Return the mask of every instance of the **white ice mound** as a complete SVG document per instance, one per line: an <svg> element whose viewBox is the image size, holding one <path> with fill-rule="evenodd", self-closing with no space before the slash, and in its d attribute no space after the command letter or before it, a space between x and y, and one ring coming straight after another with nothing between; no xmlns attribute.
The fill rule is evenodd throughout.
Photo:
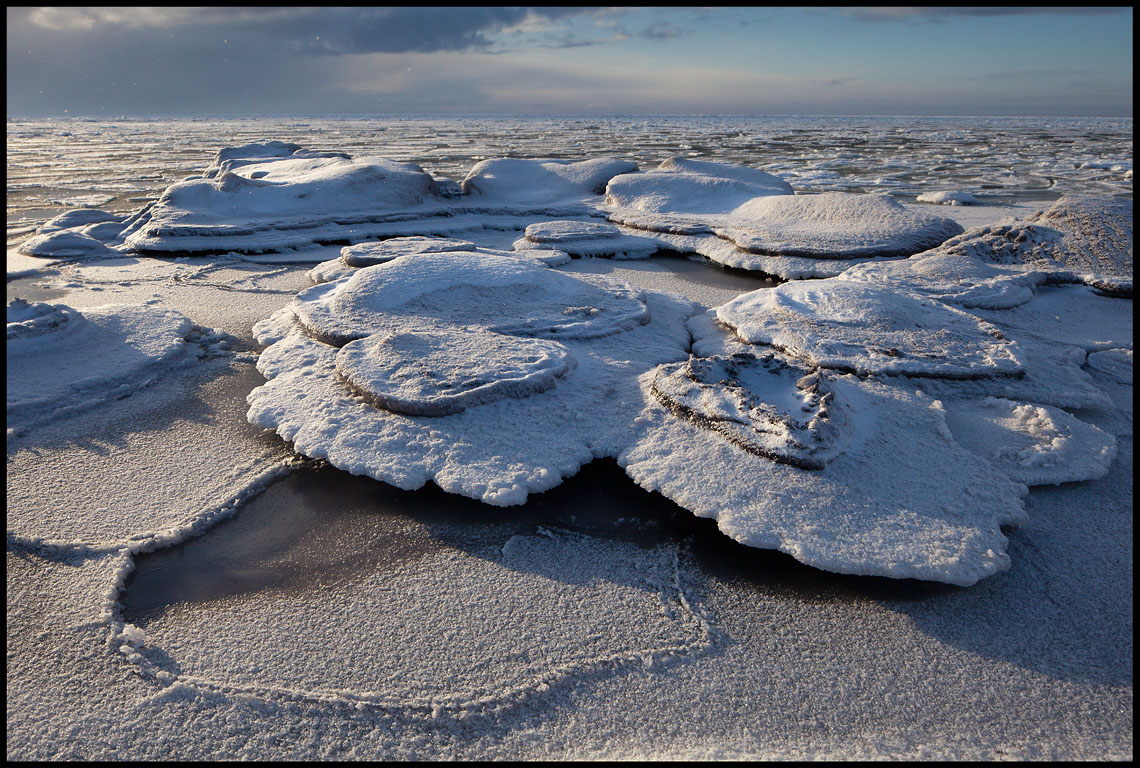
<svg viewBox="0 0 1140 768"><path fill-rule="evenodd" d="M341 249L341 259L345 265L352 267L363 267L383 263L402 256L457 251L474 251L476 246L473 242L459 239L417 236L404 236L379 241L367 242L346 246Z"/></svg>
<svg viewBox="0 0 1140 768"><path fill-rule="evenodd" d="M595 282L552 270L530 259L481 253L449 252L424 254L413 259L401 259L361 269L352 276L302 291L292 306L306 329L317 338L338 345L375 333L404 327L409 317L460 324L477 324L501 333L562 339L599 337L624 331L649 322L651 316L642 292L618 283Z"/></svg>
<svg viewBox="0 0 1140 768"><path fill-rule="evenodd" d="M407 490L432 480L444 490L498 505L523 504L528 494L550 489L595 457L614 457L631 444L642 403L637 377L660 364L687 358L689 338L684 322L693 313L692 303L671 296L581 280L517 258L445 252L360 269L354 278L309 290L347 290L357 306L371 309L355 316L358 324L397 335L377 352L378 336L338 347L315 338L304 324L311 322L310 297L257 325L258 338L272 343L259 358L258 369L271 380L248 395L250 422L276 431L300 453L322 459L352 474L366 475ZM622 321L606 320L606 305L592 316L581 300L602 304L623 296L618 310L633 312ZM533 337L542 331L574 329L555 343ZM513 340L494 333L487 322L525 332ZM501 262L529 270L523 280ZM424 271L437 258L439 271ZM360 387L350 386L345 369ZM409 415L409 409L433 415ZM550 326L549 319L569 325Z"/></svg>
<svg viewBox="0 0 1140 768"><path fill-rule="evenodd" d="M511 246L518 251L529 249L558 249L574 256L607 256L622 259L647 258L660 249L660 243L654 238L625 233L617 226L608 222L569 220L557 220L533 223L527 226L522 237Z"/></svg>
<svg viewBox="0 0 1140 768"><path fill-rule="evenodd" d="M159 200L125 230L125 243L138 252L268 251L342 238L369 236L369 225L376 226L435 200L436 187L432 177L416 165L380 158L300 157L292 156L241 165L212 178L192 179L170 185Z"/></svg>
<svg viewBox="0 0 1140 768"><path fill-rule="evenodd" d="M336 367L348 386L379 407L400 413L423 416L442 416L505 398L520 398L549 389L578 362L565 347L554 341L506 336L480 328L442 325L436 329L413 332L379 334L347 343L336 355Z"/></svg>
<svg viewBox="0 0 1140 768"><path fill-rule="evenodd" d="M64 229L35 235L21 243L16 250L20 253L29 256L60 259L85 259L121 256L119 252L109 247L101 240L78 230Z"/></svg>
<svg viewBox="0 0 1140 768"><path fill-rule="evenodd" d="M212 179L243 166L275 159L313 157L338 157L350 160L350 154L338 151L316 151L303 149L300 145L279 141L270 141L262 143L253 143L236 147L227 147L218 150L213 161L202 174L202 178Z"/></svg>
<svg viewBox="0 0 1140 768"><path fill-rule="evenodd" d="M957 400L945 402L946 421L955 439L965 447L983 456L1013 480L1031 486L1098 479L1106 474L1117 454L1116 439L1111 435L1057 408L1029 403L1020 403L988 396L984 401Z"/></svg>
<svg viewBox="0 0 1140 768"><path fill-rule="evenodd" d="M737 354L705 358L691 356L688 361L659 366L648 387L655 398L675 415L716 433L747 452L804 469L820 469L843 450L850 427L851 411L845 403L837 401L828 376L820 368L810 371L782 361L769 352Z"/></svg>
<svg viewBox="0 0 1140 768"><path fill-rule="evenodd" d="M1133 349L1107 349L1089 354L1086 363L1090 368L1108 376L1122 383L1132 384L1134 375L1133 356Z"/></svg>
<svg viewBox="0 0 1140 768"><path fill-rule="evenodd" d="M184 340L193 325L180 313L148 306L111 305L78 311L62 304L53 305L16 299L7 306L7 408L9 433L54 415L64 415L115 397L126 396L164 368L192 358L191 346Z"/></svg>
<svg viewBox="0 0 1140 768"><path fill-rule="evenodd" d="M933 191L920 194L916 197L916 201L936 204L955 205L976 205L980 202L971 194L963 190L944 190L942 191Z"/></svg>
<svg viewBox="0 0 1140 768"><path fill-rule="evenodd" d="M615 176L638 171L637 165L629 161L611 157L601 157L577 162L555 159L496 158L482 161L473 166L461 184L464 194L480 205L538 206L575 203L603 193L608 182Z"/></svg>
<svg viewBox="0 0 1140 768"><path fill-rule="evenodd" d="M783 284L776 288L749 292L717 308L717 318L734 330L738 338L746 343L768 345L813 365L864 374L883 374L968 379L1017 374L1023 368L1015 343L1004 338L997 328L973 316L936 301L861 282L828 279Z"/></svg>
<svg viewBox="0 0 1140 768"><path fill-rule="evenodd" d="M776 195L792 195L792 187L774 175L750 167L717 162L675 157L665 160L658 168L643 173L619 175L611 179L606 188L606 202L614 209L610 216L612 220L640 228L680 234L710 233L712 221L756 197Z"/></svg>
<svg viewBox="0 0 1140 768"><path fill-rule="evenodd" d="M976 257L987 262L1046 272L1055 281L1083 282L1112 294L1131 296L1133 277L1133 204L1131 199L1080 197L1063 197L1046 210L1027 220L976 228L942 244L943 249Z"/></svg>
<svg viewBox="0 0 1140 768"><path fill-rule="evenodd" d="M964 230L954 220L908 209L886 195L828 192L823 194L760 197L742 204L730 213L723 236L730 238L739 248L756 253L829 259L846 259L864 257L909 256L936 246Z"/></svg>
<svg viewBox="0 0 1140 768"><path fill-rule="evenodd" d="M660 493L702 517L715 518L721 531L745 545L784 551L803 563L834 572L941 581L965 586L1010 567L1000 526L1024 520L1022 498L1027 489L951 439L941 411L932 408L932 400L909 389L845 375L830 380L836 398L850 405L856 423L844 450L818 470L806 470L750 451L687 418L678 418L651 393L655 371L641 377L646 407L639 421L642 431L636 444L617 460L640 486Z"/></svg>
<svg viewBox="0 0 1140 768"><path fill-rule="evenodd" d="M1036 290L1047 282L1048 274L1041 272L1003 267L960 252L936 248L904 260L866 263L853 266L840 275L839 279L887 285L911 293L920 294L966 308L997 309L1008 309L1025 303L1032 299Z"/></svg>

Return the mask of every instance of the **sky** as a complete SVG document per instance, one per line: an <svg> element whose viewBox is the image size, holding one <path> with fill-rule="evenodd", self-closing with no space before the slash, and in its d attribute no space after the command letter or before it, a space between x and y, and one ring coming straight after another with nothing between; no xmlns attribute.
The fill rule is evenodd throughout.
<svg viewBox="0 0 1140 768"><path fill-rule="evenodd" d="M1085 7L681 8L458 7L326 8L270 7L145 8L9 7L7 11L7 116L133 116L299 114L602 114L1132 116L1132 8Z"/></svg>

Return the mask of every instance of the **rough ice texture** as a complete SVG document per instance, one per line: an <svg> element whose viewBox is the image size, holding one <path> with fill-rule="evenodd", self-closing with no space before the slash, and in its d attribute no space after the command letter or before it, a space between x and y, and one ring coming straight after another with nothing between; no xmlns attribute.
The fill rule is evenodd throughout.
<svg viewBox="0 0 1140 768"><path fill-rule="evenodd" d="M987 262L1046 272L1056 282L1082 282L1114 295L1131 296L1133 277L1133 204L1131 199L1078 197L1065 196L1046 210L1026 220L975 228L943 244L942 248L952 252L975 256Z"/></svg>
<svg viewBox="0 0 1140 768"><path fill-rule="evenodd" d="M625 232L617 226L606 222L571 220L557 220L536 223L527 226L523 238L517 239L512 247L516 250L537 249L560 249L573 256L605 256L623 259L647 258L662 248L655 238Z"/></svg>
<svg viewBox="0 0 1140 768"><path fill-rule="evenodd" d="M408 415L441 416L505 398L520 398L549 389L577 363L567 349L557 342L541 339L512 337L478 328L442 324L437 328L405 333L382 333L347 343L336 356L336 367L348 386L379 407Z"/></svg>
<svg viewBox="0 0 1140 768"><path fill-rule="evenodd" d="M1006 309L1023 304L1033 298L1035 291L1049 279L1045 272L1009 268L985 262L980 258L957 251L933 249L904 260L866 263L854 266L842 273L839 279L889 285L902 291L921 294L965 308Z"/></svg>
<svg viewBox="0 0 1140 768"><path fill-rule="evenodd" d="M411 236L391 238L386 240L360 243L355 245L346 246L341 249L341 259L345 265L352 267L362 267L383 263L402 256L455 251L473 251L476 246L472 242L459 239Z"/></svg>
<svg viewBox="0 0 1140 768"><path fill-rule="evenodd" d="M84 259L121 256L120 252L110 248L103 241L83 232L74 230L55 230L42 234L38 234L21 243L17 250L24 255L58 259Z"/></svg>
<svg viewBox="0 0 1140 768"><path fill-rule="evenodd" d="M836 400L829 376L819 369L807 370L779 359L769 351L709 357L690 357L688 361L660 366L651 380L650 390L655 398L677 416L716 433L748 452L804 469L820 469L843 450L850 427L851 412L847 404Z"/></svg>
<svg viewBox="0 0 1140 768"><path fill-rule="evenodd" d="M463 194L474 199L468 202L479 205L541 206L555 204L579 203L583 197L600 195L605 192L607 183L615 176L638 171L637 164L610 156L574 162L558 159L536 159L500 158L482 161L472 167L462 183Z"/></svg>
<svg viewBox="0 0 1140 768"><path fill-rule="evenodd" d="M338 344L401 326L411 317L483 325L497 332L562 339L609 335L650 321L650 314L641 292L623 285L600 285L553 270L530 259L484 253L457 252L428 254L361 269L351 277L315 286L299 294L293 305L305 328L319 339Z"/></svg>
<svg viewBox="0 0 1140 768"><path fill-rule="evenodd" d="M7 345L7 423L10 436L47 419L76 412L109 399L127 396L170 366L194 357L193 351L201 349L185 343L192 326L190 320L175 311L146 306L110 305L78 311L61 304L30 303L17 299L8 306Z"/></svg>
<svg viewBox="0 0 1140 768"><path fill-rule="evenodd" d="M837 398L851 404L856 428L844 451L817 471L805 470L750 452L715 432L673 415L650 391L656 371L642 377L646 406L639 423L643 429L636 444L618 458L628 473L641 487L659 492L702 517L715 518L722 532L749 546L778 549L807 564L837 572L941 581L965 586L1010 567L1000 526L1024 520L1021 497L1027 490L949 438L941 412L931 408L931 399L906 389L848 375L831 380Z"/></svg>
<svg viewBox="0 0 1140 768"><path fill-rule="evenodd" d="M551 388L522 398L508 397L444 416L412 416L380 408L350 389L337 370L338 347L311 338L299 325L263 353L258 368L272 380L249 394L249 421L275 430L305 456L321 458L353 474L367 475L405 489L418 488L431 479L443 489L496 505L522 504L528 494L552 488L593 458L616 456L632 442L635 418L643 406L637 376L659 364L687 358L688 335L683 322L694 311L690 301L646 291L638 320L597 328L589 338L580 333L559 340L578 363ZM558 291L534 292L500 277L484 281L476 300L444 290L443 303L418 305L436 314L446 306L451 321L476 326L490 319L481 309L499 297L510 304L522 293L531 312L562 316L565 295L612 296L599 285L550 271L560 280ZM384 322L394 329L418 333L434 320L416 315L398 300ZM432 258L453 258L455 254L437 254L366 268L358 274L388 269L408 272L413 279L428 276L417 270ZM403 295L399 282L374 281L354 285L380 291L368 296ZM284 314L264 329L265 338L277 336ZM488 277L497 273L490 262L480 271ZM570 282L579 282L582 291L565 291ZM629 288L610 289L629 296ZM544 296L549 310L541 309Z"/></svg>
<svg viewBox="0 0 1140 768"><path fill-rule="evenodd" d="M976 205L980 202L971 194L963 190L946 190L942 191L936 191L919 194L916 198L917 202L951 205Z"/></svg>
<svg viewBox="0 0 1140 768"><path fill-rule="evenodd" d="M957 400L944 402L947 423L955 439L968 449L983 456L1014 481L1033 486L1098 479L1106 474L1117 454L1116 440L1113 436L1055 407L989 397L982 401Z"/></svg>
<svg viewBox="0 0 1140 768"><path fill-rule="evenodd" d="M886 374L966 379L1018 373L1023 367L1015 345L992 326L968 314L935 301L864 283L832 279L784 284L774 289L750 292L718 308L717 315L744 343L769 345L814 365L865 374Z"/></svg>
<svg viewBox="0 0 1140 768"><path fill-rule="evenodd" d="M886 195L828 192L816 195L768 196L748 201L731 212L721 234L746 251L776 255L839 259L880 256L909 256L936 246L963 231L956 221L908 209Z"/></svg>

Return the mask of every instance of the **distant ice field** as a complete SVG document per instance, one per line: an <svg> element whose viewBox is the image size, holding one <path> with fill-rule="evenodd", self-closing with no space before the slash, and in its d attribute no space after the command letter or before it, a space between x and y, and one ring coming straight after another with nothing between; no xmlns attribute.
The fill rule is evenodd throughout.
<svg viewBox="0 0 1140 768"><path fill-rule="evenodd" d="M980 204L1056 199L1065 194L1132 197L1132 120L1117 118L810 117L570 116L566 117L418 116L271 117L250 118L134 119L9 119L7 126L7 220L9 245L26 237L36 226L68 209L88 207L126 214L157 198L167 186L202 170L219 146L234 146L271 139L294 142L312 150L332 150L417 163L436 177L460 181L477 161L501 157L582 159L602 155L624 158L648 169L675 155L757 166L788 181L797 192L887 192L909 202L920 195L949 205L973 198Z"/></svg>

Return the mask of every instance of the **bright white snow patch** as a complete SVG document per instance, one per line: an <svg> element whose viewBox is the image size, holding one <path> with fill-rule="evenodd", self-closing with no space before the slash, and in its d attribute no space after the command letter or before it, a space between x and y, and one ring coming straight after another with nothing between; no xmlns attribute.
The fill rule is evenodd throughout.
<svg viewBox="0 0 1140 768"><path fill-rule="evenodd" d="M947 190L943 191L936 191L919 194L916 198L917 202L951 205L976 205L980 202L970 193L962 190Z"/></svg>

